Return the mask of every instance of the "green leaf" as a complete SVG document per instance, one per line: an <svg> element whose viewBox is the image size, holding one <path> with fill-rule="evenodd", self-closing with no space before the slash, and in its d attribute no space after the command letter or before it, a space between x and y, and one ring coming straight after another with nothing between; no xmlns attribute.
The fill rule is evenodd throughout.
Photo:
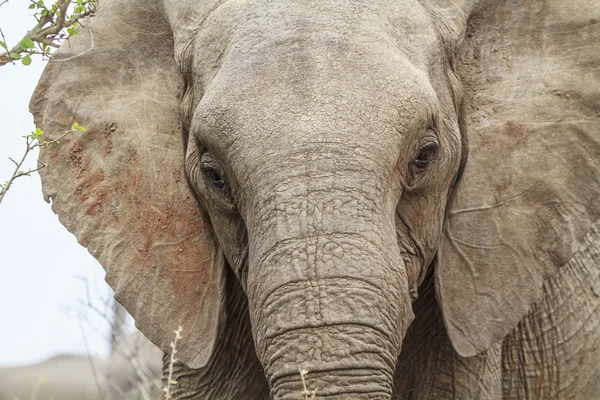
<svg viewBox="0 0 600 400"><path fill-rule="evenodd" d="M46 16L48 13L49 12L45 9L41 11L41 15L44 16Z"/></svg>
<svg viewBox="0 0 600 400"><path fill-rule="evenodd" d="M8 50L8 48L5 42L1 41L0 42L0 46L4 48L6 50Z"/></svg>
<svg viewBox="0 0 600 400"><path fill-rule="evenodd" d="M10 57L17 60L21 58L20 54L18 53L13 53L15 52L11 53L10 52Z"/></svg>
<svg viewBox="0 0 600 400"><path fill-rule="evenodd" d="M69 35L73 35L74 36L78 34L77 30L73 27L69 27L68 29L67 27L67 32Z"/></svg>
<svg viewBox="0 0 600 400"><path fill-rule="evenodd" d="M36 8L36 4L30 4L28 8L28 9L32 9Z"/></svg>
<svg viewBox="0 0 600 400"><path fill-rule="evenodd" d="M27 66L31 64L32 60L30 56L31 55L25 55L27 56L23 57L21 61L23 65Z"/></svg>
<svg viewBox="0 0 600 400"><path fill-rule="evenodd" d="M76 122L74 122L71 127L71 131L79 130L80 131L85 132L88 130L85 127L81 126Z"/></svg>
<svg viewBox="0 0 600 400"><path fill-rule="evenodd" d="M24 50L31 49L33 49L35 46L34 42L30 39L31 38L26 37L21 41L20 45Z"/></svg>

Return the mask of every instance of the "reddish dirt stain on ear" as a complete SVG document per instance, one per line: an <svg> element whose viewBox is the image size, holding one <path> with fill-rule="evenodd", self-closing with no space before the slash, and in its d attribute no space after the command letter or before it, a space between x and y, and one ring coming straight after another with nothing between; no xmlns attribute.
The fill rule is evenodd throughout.
<svg viewBox="0 0 600 400"><path fill-rule="evenodd" d="M84 185L85 190L89 195L87 199L86 198L88 205L86 209L86 214L90 215L94 215L99 212L103 212L107 203L108 189L103 186L104 178L104 170L100 168L96 170L91 174L89 176Z"/></svg>
<svg viewBox="0 0 600 400"><path fill-rule="evenodd" d="M525 129L522 125L515 123L511 121L507 121L505 129L505 132L508 137L513 138L513 141L507 145L509 145L514 148L525 145L525 142L527 137L527 133Z"/></svg>
<svg viewBox="0 0 600 400"><path fill-rule="evenodd" d="M215 279L213 269L213 243L207 234L195 200L189 193L180 161L176 165L169 160L160 156L152 161L156 163L149 169L144 150L122 141L108 123L93 132L91 127L84 137L70 138L65 141L66 146L51 152L51 156L66 164L65 173L74 186L74 194L78 201L82 216L95 216L93 222L97 227L109 233L114 231L116 244L109 243L111 257L120 257L119 266L113 266L110 275L113 286L119 286L119 297L127 305L139 301L139 291L148 286L155 287L149 291L177 297L176 303L181 304L185 314L193 312L208 284ZM163 307L162 300L160 296L143 299L156 307ZM135 277L137 283L131 284L130 277ZM89 238L82 238L83 243Z"/></svg>
<svg viewBox="0 0 600 400"><path fill-rule="evenodd" d="M103 134L104 142L104 154L106 155L111 153L112 151L113 145L112 143L111 132L106 132Z"/></svg>
<svg viewBox="0 0 600 400"><path fill-rule="evenodd" d="M78 178L82 176L89 168L89 158L84 155L83 150L83 144L79 141L74 141L69 147L67 154L67 158L66 162L75 170L75 177Z"/></svg>

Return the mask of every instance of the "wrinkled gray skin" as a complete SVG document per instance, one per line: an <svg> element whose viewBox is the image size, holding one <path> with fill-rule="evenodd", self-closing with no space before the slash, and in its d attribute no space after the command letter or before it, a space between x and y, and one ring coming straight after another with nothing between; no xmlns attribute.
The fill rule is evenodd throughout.
<svg viewBox="0 0 600 400"><path fill-rule="evenodd" d="M597 61L594 57L598 34L587 16L563 26L553 21L569 21L570 10L561 2L536 2L517 13L520 2L485 1L492 7L481 26L459 56L459 48L475 1L379 0L360 1L306 0L198 2L191 9L186 1L143 2L143 9L131 3L112 2L116 14L102 20L109 32L115 19L116 59L102 59L113 50L97 24L97 51L84 54L64 63L50 64L48 75L64 69L63 77L82 75L83 94L52 89L52 80L42 82L32 108L47 123L69 124L86 114L97 136L69 144L66 155L47 150L45 162L73 178L48 168L42 171L46 194L64 222L103 264L120 302L134 315L144 332L167 351L173 322L183 314L184 334L179 355L190 366L175 364L173 399L299 399L304 391L298 368L309 370L305 383L323 399L404 399L597 398L600 393L599 210L597 206L599 159ZM154 139L180 133L172 121L168 89L183 87L180 98L187 180L214 234L211 254L189 263L185 238L176 243L168 225L177 205L167 204L161 215L135 197L136 191L148 197L165 190L161 167L150 163L176 148ZM569 32L581 32L577 45L555 48ZM116 76L113 87L85 87L100 74L108 82ZM155 88L151 73L176 77L164 80L164 93ZM175 58L178 72L168 75L170 64L163 54ZM202 297L192 305L177 297L182 294ZM158 257L171 247L175 265ZM137 107L147 114L120 115L128 107ZM209 264L212 273L199 274L192 266ZM471 101L467 121L462 106L464 97ZM142 225L155 214L160 225ZM140 11L151 15L142 21L135 19ZM85 57L97 57L97 71ZM87 98L98 93L99 105ZM118 225L131 219L132 229ZM518 43L522 35L535 42ZM534 16L547 12L549 21ZM134 142L136 151L123 150ZM114 93L127 99L119 104ZM150 180L142 174L151 167Z"/></svg>
<svg viewBox="0 0 600 400"><path fill-rule="evenodd" d="M212 23L198 32L196 52L216 24L232 24L231 44L192 115L187 146L186 172L210 218L219 242L247 297L257 357L263 365L273 399L297 399L302 387L297 365L310 370L309 385L327 399L390 399L396 365L411 365L401 355L402 343L417 307L411 307L411 294L415 294L433 259L452 188L464 159L456 99L461 95L453 71L446 68L449 56L426 8L415 2L370 1L368 5L351 3L342 7L336 2L318 2L292 7L285 1L254 7L232 25L233 4L214 10ZM468 396L479 397L479 390L497 392L498 388L486 388L499 377L479 365L483 389L473 386ZM398 369L398 397L406 390L420 391L410 385L410 366ZM438 326L434 311L422 312L420 324ZM195 58L194 73L206 70L212 59ZM219 177L203 177L202 166L216 170ZM222 398L200 388L196 398ZM432 162L422 167L417 160L431 156ZM440 149L436 154L427 154L430 145ZM224 180L224 187L220 188L210 180ZM482 362L475 357L464 364Z"/></svg>
<svg viewBox="0 0 600 400"><path fill-rule="evenodd" d="M212 22L198 31L196 53L214 29L228 29L230 44L215 74L192 113L185 167L191 183L208 214L222 249L247 298L257 356L264 368L268 383L248 382L237 398L267 398L268 386L273 399L298 399L302 389L297 365L309 370L307 384L325 399L391 399L394 386L394 398L501 398L521 398L543 392L544 379L536 382L513 368L527 369L526 362L506 360L502 368L500 342L478 357L461 358L450 348L436 307L428 269L436 252L448 199L466 156L459 126L460 89L453 71L448 68L452 48L443 46L444 33L437 30L427 9L416 2L370 1L366 4L322 1L292 6L284 1L252 6L245 17L237 14L235 5L226 5L212 12ZM201 399L233 398L229 381L209 383L216 372L194 374L183 367L177 372L178 395ZM518 338L526 328L507 339L504 354L522 354L513 346L529 346ZM214 60L197 57L192 73L203 74ZM580 395L587 399L599 394L597 386L585 384ZM411 307L411 297L427 275L419 301ZM520 389L530 380L538 389ZM423 168L417 159L433 159ZM244 294L237 292L235 301L244 302ZM432 142L439 151L427 154ZM239 367L242 377L249 367ZM226 367L232 360L221 360Z"/></svg>
<svg viewBox="0 0 600 400"><path fill-rule="evenodd" d="M231 34L233 43L193 114L187 146L186 172L211 220L226 257L247 296L256 352L263 365L274 399L297 399L302 388L298 365L310 371L309 384L328 398L389 399L397 359L408 327L414 319L409 292L416 292L420 277L433 258L443 220L449 191L457 175L462 155L458 119L447 74L441 62L446 56L426 10L415 2L387 2L352 3L340 8L336 2L318 2L292 7L284 1L250 8L248 18L241 18ZM212 13L213 23L230 24L234 6L223 6ZM200 167L215 168L226 183L221 190L203 176ZM431 165L420 169L414 162L418 157L427 158L427 145L440 148ZM213 28L209 25L198 33L198 47ZM202 71L211 58L196 60L196 71ZM408 32L422 39L417 42L408 40Z"/></svg>

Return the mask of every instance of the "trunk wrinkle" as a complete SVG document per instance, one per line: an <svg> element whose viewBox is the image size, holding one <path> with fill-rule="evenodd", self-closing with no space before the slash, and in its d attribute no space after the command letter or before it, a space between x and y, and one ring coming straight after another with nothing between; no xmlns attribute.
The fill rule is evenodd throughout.
<svg viewBox="0 0 600 400"><path fill-rule="evenodd" d="M299 329L295 327L283 330L272 335L267 336L263 336L263 339L271 341L271 342L276 340L280 337L290 333L291 332L297 332L305 330L318 330L322 328L326 328L342 326L353 326L364 327L370 330L374 331L378 333L387 341L392 342L392 338L385 331L370 324L351 321L346 322L340 321L341 322L329 323L320 323L313 325L300 327ZM308 323L304 323L305 325Z"/></svg>
<svg viewBox="0 0 600 400"><path fill-rule="evenodd" d="M349 368L330 370L309 370L303 383L299 372L283 376L276 381L273 381L273 390L271 391L274 399L297 399L294 392L302 393L302 390L295 391L294 388L303 388L305 383L309 391L316 390L317 399L325 398L348 399L363 399L367 400L380 399L391 399L392 393L390 375L385 374L378 368L361 368L360 372L355 368ZM336 382L348 379L352 381L348 384L340 388L336 388ZM364 374L363 370L373 371L373 373ZM382 390L381 387L389 387L389 390ZM278 397L279 393L284 393L284 396ZM347 374L354 371L358 374ZM285 378L293 378L286 381ZM328 389L329 384L332 388Z"/></svg>
<svg viewBox="0 0 600 400"><path fill-rule="evenodd" d="M270 299L277 293L296 286L305 285L307 284L307 280L301 279L286 282L286 283L275 288L266 294L264 298L260 301L258 309L266 310ZM358 282L374 289L372 293L380 294L381 290L381 286L369 281L364 278L353 276L345 276L330 277L323 277L319 279L323 282L327 282L332 281L337 283L341 280L345 280ZM351 289L369 290L363 286L351 287L345 286ZM374 276L370 278L381 281L380 278ZM306 289L304 286L298 290Z"/></svg>

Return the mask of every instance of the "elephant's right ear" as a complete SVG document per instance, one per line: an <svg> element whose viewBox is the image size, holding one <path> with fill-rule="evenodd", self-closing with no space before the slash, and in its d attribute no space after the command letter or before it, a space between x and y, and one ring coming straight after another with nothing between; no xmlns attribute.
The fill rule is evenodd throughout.
<svg viewBox="0 0 600 400"><path fill-rule="evenodd" d="M44 130L45 141L57 139L76 122L88 130L66 136L57 143L42 149L40 159L46 166L40 171L44 194L61 221L106 269L106 280L115 290L115 298L133 315L140 330L165 352L169 352L175 329L182 325L183 333L177 349L177 358L194 369L205 365L213 351L223 312L224 279L223 258L215 246L184 177L180 108L183 85L173 54L173 36L157 1L127 0L103 0L95 16L73 37L59 49L48 64L35 92L30 105L36 124Z"/></svg>
<svg viewBox="0 0 600 400"><path fill-rule="evenodd" d="M599 83L600 37L596 21L600 16L598 7L585 0L556 1L550 6L518 1L486 2L469 20L470 28L457 61L464 86L466 106L465 114L469 146L468 161L447 214L445 230L436 267L436 290L448 335L456 351L462 356L474 356L511 332L543 293L543 283L564 268L580 267L595 269L600 237L600 89Z"/></svg>

